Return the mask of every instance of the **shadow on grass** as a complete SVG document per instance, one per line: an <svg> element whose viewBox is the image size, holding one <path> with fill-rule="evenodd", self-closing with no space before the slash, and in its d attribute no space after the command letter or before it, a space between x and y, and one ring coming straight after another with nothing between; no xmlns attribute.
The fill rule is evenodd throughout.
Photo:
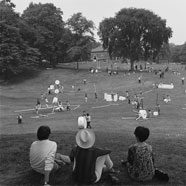
<svg viewBox="0 0 186 186"><path fill-rule="evenodd" d="M8 181L6 185L5 183L4 186L7 185L11 185L39 186L43 185L44 180L44 176L30 169L30 170L26 171L22 174L23 175L19 174L19 177L13 178ZM50 177L50 185L55 186L63 185L64 186L66 185L71 186L85 186L85 184L79 184L75 183L73 179L71 174L72 166L64 166L63 168L57 171L52 173ZM129 179L127 175L126 168L121 168L120 166L120 173L116 175L119 178L120 182L120 183L116 185L135 186L136 185L151 186L162 186L167 184L162 182L161 182L155 179L154 179L151 181L142 183L138 183ZM96 186L94 185L101 186L106 186L115 185L110 179L108 175L109 174L103 173L101 180L97 183L93 184L90 184L90 186Z"/></svg>
<svg viewBox="0 0 186 186"><path fill-rule="evenodd" d="M35 70L27 71L16 76L14 76L9 79L5 81L1 78L3 77L1 77L0 85L5 85L3 86L7 85L18 84L23 82L27 80L35 78L39 76L40 72L42 72L42 69L37 69L39 70Z"/></svg>

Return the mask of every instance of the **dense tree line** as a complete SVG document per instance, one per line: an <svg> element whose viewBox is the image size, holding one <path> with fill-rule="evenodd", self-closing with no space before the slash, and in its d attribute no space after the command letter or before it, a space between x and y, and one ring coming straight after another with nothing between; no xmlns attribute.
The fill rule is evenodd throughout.
<svg viewBox="0 0 186 186"><path fill-rule="evenodd" d="M93 47L97 45L94 39L93 29L95 28L93 22L87 19L80 13L75 14L65 23L62 17L63 13L60 9L55 7L52 3L38 4L30 3L21 15L20 15L14 11L15 5L9 0L2 0L0 3L0 27L1 31L0 40L0 72L4 79L8 79L22 73L26 73L43 66L41 64L48 62L54 68L58 63L63 62L86 60L90 59L90 52Z"/></svg>
<svg viewBox="0 0 186 186"><path fill-rule="evenodd" d="M65 23L63 20L63 13L61 9L56 7L52 3L40 4L30 3L21 15L15 12L15 5L9 0L0 0L0 28L1 32L0 37L0 76L7 80L19 74L26 73L39 68L46 62L52 67L55 67L58 63L89 60L90 58L91 49L101 44L94 40L94 31L95 27L93 22L82 15L82 13L74 13ZM167 58L171 61L175 61L182 62L186 61L186 43L180 47L169 43L168 41L172 34L172 29L166 26L166 20L162 19L151 11L143 9L125 8L116 13L116 17L106 18L100 23L98 35L99 35L102 42L103 47L108 49L110 57L121 57L124 59L130 59L132 69L133 63L141 59L148 60L158 61L159 58Z"/></svg>
<svg viewBox="0 0 186 186"><path fill-rule="evenodd" d="M179 45L171 44L169 45L170 51L170 61L175 62L186 64L186 41L183 45Z"/></svg>

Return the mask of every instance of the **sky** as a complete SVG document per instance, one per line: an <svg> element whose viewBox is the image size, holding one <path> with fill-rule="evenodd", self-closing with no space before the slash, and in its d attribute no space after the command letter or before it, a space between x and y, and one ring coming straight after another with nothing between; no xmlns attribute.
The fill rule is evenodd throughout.
<svg viewBox="0 0 186 186"><path fill-rule="evenodd" d="M30 2L37 3L53 3L56 7L61 9L63 12L63 20L65 21L69 18L75 13L81 12L83 16L87 18L88 20L92 20L97 28L99 27L99 23L105 18L114 17L117 12L124 8L143 8L152 11L163 19L167 20L167 26L172 28L173 32L172 38L168 41L177 45L185 44L186 40L186 26L185 22L186 16L186 0L11 0L16 6L15 11L21 13L27 8Z"/></svg>

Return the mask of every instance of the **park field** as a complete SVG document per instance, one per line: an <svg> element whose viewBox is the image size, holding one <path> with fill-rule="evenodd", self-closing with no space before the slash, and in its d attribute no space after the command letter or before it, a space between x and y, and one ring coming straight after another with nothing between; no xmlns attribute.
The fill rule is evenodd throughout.
<svg viewBox="0 0 186 186"><path fill-rule="evenodd" d="M186 72L181 65L169 64L169 71L165 73L164 78L160 79L159 75L152 72L140 72L130 73L126 70L130 68L125 64L118 64L119 70L119 74L110 76L106 73L106 69L109 65L105 62L101 63L101 70L97 73L90 73L89 68L97 65L93 62L80 63L78 72L74 65L64 64L55 69L47 69L37 74L34 78L18 80L1 85L0 98L0 132L1 136L0 141L1 162L0 167L0 186L22 185L27 186L36 186L43 185L43 176L35 173L31 169L29 165L29 149L31 144L36 138L36 132L39 126L44 125L50 126L52 131L51 140L57 141L59 153L68 154L75 143L75 135L78 130L77 120L84 110L90 114L92 118L91 124L96 135L96 146L112 150L111 157L114 163L114 167L121 172L117 175L121 182L120 185L162 185L173 186L182 185L186 185L186 150L185 146L186 136L186 85L181 85L181 78L186 76ZM140 125L148 127L151 131L150 136L147 142L152 145L155 156L155 166L168 173L170 177L169 183L165 183L155 180L145 183L136 183L128 178L125 168L120 165L120 159L127 159L127 154L128 146L136 142L133 134L135 127ZM50 114L53 109L44 109L38 112L43 115L36 119L35 107L36 101L47 89L49 85L54 84L55 80L59 80L64 88L64 92L59 94L59 99L65 104L68 99L72 107L72 111L57 112ZM108 102L104 100L104 93L109 93L114 92L124 97L127 90L132 98L136 94L143 91L144 101L143 99L144 108L155 111L156 103L160 104L161 115L152 117L146 120L135 120L136 114L131 104L126 101ZM63 167L56 175L51 175L51 185L75 185L71 178L72 165ZM161 89L153 88L153 84L161 81L166 84L174 83L174 89ZM112 185L105 174L97 185ZM18 125L17 118L18 113L21 113L23 117L23 123ZM171 98L171 102L165 104L162 99L168 94ZM151 65L156 69L165 69L167 65L155 65ZM48 96L49 106L51 104L54 94ZM138 83L138 76L142 76L142 84ZM96 102L94 95L95 90L99 96ZM88 96L88 102L86 103L84 97L86 92ZM45 101L41 102L43 108L45 107ZM86 78L86 85L82 82ZM74 90L71 89L74 85Z"/></svg>

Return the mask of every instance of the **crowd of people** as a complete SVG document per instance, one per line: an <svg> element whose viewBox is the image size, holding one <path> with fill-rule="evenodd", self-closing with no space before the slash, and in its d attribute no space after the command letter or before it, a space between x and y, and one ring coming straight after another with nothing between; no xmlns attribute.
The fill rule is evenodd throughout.
<svg viewBox="0 0 186 186"><path fill-rule="evenodd" d="M103 172L108 175L108 177L112 183L119 184L120 182L118 175L120 172L115 166L111 156L112 149L105 149L99 148L95 146L96 136L94 132L91 128L83 128L78 130L75 137L76 143L69 153L69 155L60 154L57 150L57 143L50 140L51 130L48 126L40 126L37 131L37 141L32 142L30 149L30 164L33 170L44 175L44 185L46 186L50 184L50 175L53 171L55 176L55 170L63 169L64 166L72 164L72 169L70 175L72 175L74 182L78 184L91 184L99 182L102 176ZM127 160L121 160L122 166L126 168L128 174L131 179L139 182L143 182L151 180L155 178L167 182L169 178L168 174L161 171L156 168L154 162L155 162L153 154L152 146L145 142L150 136L150 131L148 128L141 126L137 126L134 132L136 143L129 146L128 151Z"/></svg>

